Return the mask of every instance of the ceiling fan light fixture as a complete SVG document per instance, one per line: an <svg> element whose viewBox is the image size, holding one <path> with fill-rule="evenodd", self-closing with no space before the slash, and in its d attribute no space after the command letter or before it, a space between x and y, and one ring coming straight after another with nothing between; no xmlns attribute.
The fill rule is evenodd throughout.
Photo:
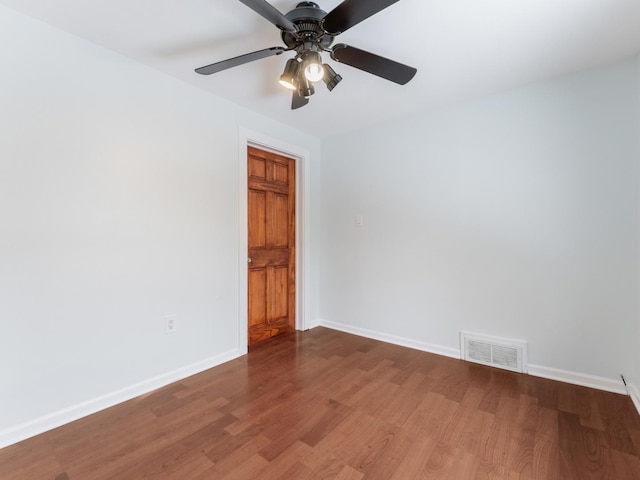
<svg viewBox="0 0 640 480"><path fill-rule="evenodd" d="M315 82L319 81L323 78L324 74L324 70L321 57L319 53L315 51L309 51L305 53L303 62L304 72L305 77L311 82Z"/></svg>
<svg viewBox="0 0 640 480"><path fill-rule="evenodd" d="M329 91L332 91L342 79L341 75L337 74L330 65L324 64L323 66L324 70L324 74L323 79Z"/></svg>
<svg viewBox="0 0 640 480"><path fill-rule="evenodd" d="M294 90L298 88L298 79L299 63L297 59L293 58L287 61L283 74L280 76L279 83L287 89Z"/></svg>
<svg viewBox="0 0 640 480"><path fill-rule="evenodd" d="M335 38L342 33L399 1L400 0L336 0L337 5L328 14L313 1L299 1L295 8L284 14L273 5L271 0L239 0L245 5L279 29L284 46L276 46L244 54L197 68L195 72L202 75L209 75L252 62L288 52L295 52L295 58L288 60L279 81L285 88L292 90L292 98L291 109L295 110L310 103L308 99L315 91L314 83L323 80L329 91L333 90L343 78L328 65L323 64L321 54L326 53L336 62L344 64L403 86L413 79L418 69L342 43L334 44Z"/></svg>

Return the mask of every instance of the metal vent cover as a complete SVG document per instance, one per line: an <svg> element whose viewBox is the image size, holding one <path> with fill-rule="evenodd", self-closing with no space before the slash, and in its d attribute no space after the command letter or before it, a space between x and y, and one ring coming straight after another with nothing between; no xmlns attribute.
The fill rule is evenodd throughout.
<svg viewBox="0 0 640 480"><path fill-rule="evenodd" d="M479 335L466 332L461 332L461 358L464 360L522 373L527 373L527 345L524 341Z"/></svg>

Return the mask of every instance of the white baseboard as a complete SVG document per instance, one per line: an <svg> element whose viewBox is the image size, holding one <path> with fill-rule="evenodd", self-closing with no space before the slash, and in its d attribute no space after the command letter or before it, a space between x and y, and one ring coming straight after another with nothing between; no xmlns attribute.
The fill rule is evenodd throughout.
<svg viewBox="0 0 640 480"><path fill-rule="evenodd" d="M558 369L536 365L529 364L529 374L535 376L577 385L626 395L627 393L623 383L621 380L612 379Z"/></svg>
<svg viewBox="0 0 640 480"><path fill-rule="evenodd" d="M528 374L549 379L615 393L626 394L626 390L621 380L612 379L536 365L528 364ZM453 358L460 359L460 350L427 343L383 333L371 330L326 320L320 320L320 325L332 329L394 344ZM640 391L634 387L630 391L632 399L640 414Z"/></svg>
<svg viewBox="0 0 640 480"><path fill-rule="evenodd" d="M61 410L0 432L0 449L26 439L40 434L97 412L134 398L219 365L239 357L241 353L237 348L196 363L149 379L141 382Z"/></svg>
<svg viewBox="0 0 640 480"><path fill-rule="evenodd" d="M629 384L628 386L629 390L629 394L633 402L635 407L638 412L639 415L640 413L640 390L637 386L633 384Z"/></svg>
<svg viewBox="0 0 640 480"><path fill-rule="evenodd" d="M332 329L364 337L389 343L410 348L453 358L460 359L460 350L455 348L446 347L397 336L340 323L324 320L320 320L319 325Z"/></svg>
<svg viewBox="0 0 640 480"><path fill-rule="evenodd" d="M241 356L239 349L234 349L227 352L124 388L50 414L0 432L0 449L92 414L209 369ZM458 359L460 359L460 353L458 349L436 345L336 322L316 319L306 327L310 329L320 326L405 347ZM623 394L627 393L624 385L621 381L542 366L529 364L528 371L530 375L606 391ZM640 391L637 386L629 384L629 394L640 415Z"/></svg>
<svg viewBox="0 0 640 480"><path fill-rule="evenodd" d="M321 321L318 319L314 319L307 322L307 324L305 326L305 330L310 330L317 327L321 325Z"/></svg>

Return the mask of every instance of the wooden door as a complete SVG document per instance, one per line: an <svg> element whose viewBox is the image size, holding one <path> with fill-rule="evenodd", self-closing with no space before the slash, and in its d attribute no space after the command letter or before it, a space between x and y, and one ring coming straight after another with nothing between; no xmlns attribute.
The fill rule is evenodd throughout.
<svg viewBox="0 0 640 480"><path fill-rule="evenodd" d="M295 328L295 160L248 146L248 259L248 342L250 346L254 344L280 334L292 332Z"/></svg>

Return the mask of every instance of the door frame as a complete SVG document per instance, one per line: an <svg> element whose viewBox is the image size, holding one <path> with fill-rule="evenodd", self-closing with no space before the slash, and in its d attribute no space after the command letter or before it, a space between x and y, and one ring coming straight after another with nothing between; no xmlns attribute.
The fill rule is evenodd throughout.
<svg viewBox="0 0 640 480"><path fill-rule="evenodd" d="M248 274L247 263L248 241L248 190L247 147L251 146L292 158L296 161L296 286L295 292L296 306L296 317L295 326L296 330L307 330L311 322L309 299L310 278L309 243L310 239L309 204L310 182L310 152L305 148L245 128L240 126L238 147L239 179L238 219L239 225L238 244L238 349L241 355L248 353Z"/></svg>

